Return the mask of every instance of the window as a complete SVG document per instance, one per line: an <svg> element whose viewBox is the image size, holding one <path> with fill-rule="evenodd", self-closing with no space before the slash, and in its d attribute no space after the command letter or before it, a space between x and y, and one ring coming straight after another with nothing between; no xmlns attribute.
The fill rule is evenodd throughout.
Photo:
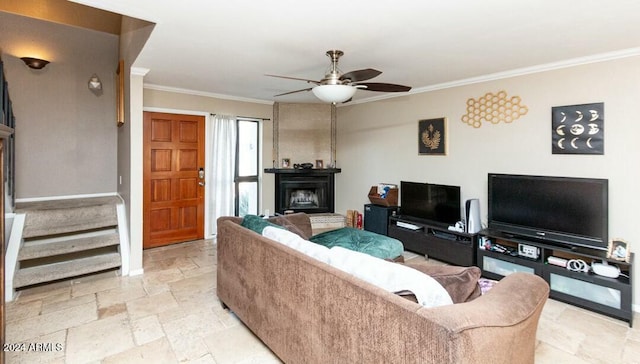
<svg viewBox="0 0 640 364"><path fill-rule="evenodd" d="M256 120L238 118L237 125L236 155L235 192L236 197L235 204L235 208L236 216L244 216L248 214L258 214L259 208L258 204L259 198L259 122Z"/></svg>

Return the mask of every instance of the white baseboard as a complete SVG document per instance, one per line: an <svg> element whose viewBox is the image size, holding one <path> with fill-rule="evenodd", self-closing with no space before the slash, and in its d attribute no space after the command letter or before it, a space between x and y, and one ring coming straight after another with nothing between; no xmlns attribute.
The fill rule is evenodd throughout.
<svg viewBox="0 0 640 364"><path fill-rule="evenodd" d="M133 270L129 271L129 276L133 276L142 275L144 274L144 269L136 269L138 270Z"/></svg>

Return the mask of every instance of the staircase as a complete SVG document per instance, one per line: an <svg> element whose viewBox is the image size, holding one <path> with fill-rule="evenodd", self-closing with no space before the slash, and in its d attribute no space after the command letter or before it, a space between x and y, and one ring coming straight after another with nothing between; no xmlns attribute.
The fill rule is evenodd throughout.
<svg viewBox="0 0 640 364"><path fill-rule="evenodd" d="M123 202L116 196L30 202L16 204L15 214L25 214L22 236L12 288L17 289L68 278L120 268L122 263L118 225L117 205Z"/></svg>

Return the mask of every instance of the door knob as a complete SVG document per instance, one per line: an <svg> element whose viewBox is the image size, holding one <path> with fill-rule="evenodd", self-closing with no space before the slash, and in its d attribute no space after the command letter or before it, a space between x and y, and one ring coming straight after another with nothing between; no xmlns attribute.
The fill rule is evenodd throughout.
<svg viewBox="0 0 640 364"><path fill-rule="evenodd" d="M204 177L205 179L205 173L203 168L201 166L198 171L198 178L201 180L198 182L199 186L204 186L205 184Z"/></svg>

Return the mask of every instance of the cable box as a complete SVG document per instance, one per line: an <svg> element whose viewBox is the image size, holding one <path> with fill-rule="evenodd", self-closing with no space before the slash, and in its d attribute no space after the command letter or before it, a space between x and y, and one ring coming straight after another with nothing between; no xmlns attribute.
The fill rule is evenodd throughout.
<svg viewBox="0 0 640 364"><path fill-rule="evenodd" d="M538 259L540 253L540 249L538 247L530 245L519 243L518 246L518 255L524 257L536 260Z"/></svg>
<svg viewBox="0 0 640 364"><path fill-rule="evenodd" d="M397 226L408 229L418 231L416 230L421 230L422 228L423 227L419 226L405 222L399 221L397 221L396 224Z"/></svg>

